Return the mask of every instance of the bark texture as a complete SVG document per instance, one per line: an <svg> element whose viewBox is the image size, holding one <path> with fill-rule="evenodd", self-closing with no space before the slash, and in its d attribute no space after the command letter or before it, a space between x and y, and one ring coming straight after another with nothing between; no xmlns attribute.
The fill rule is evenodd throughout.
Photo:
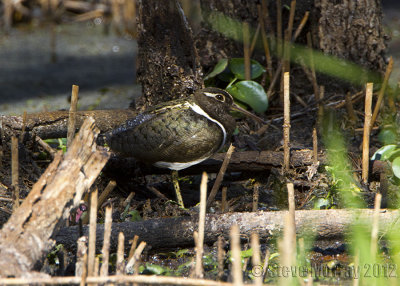
<svg viewBox="0 0 400 286"><path fill-rule="evenodd" d="M88 190L108 160L107 152L96 150L96 138L99 132L95 126L93 119L87 119L64 157L58 152L54 160L49 166L21 205L16 210L0 231L0 277L13 276L22 277L30 275L34 265L44 257L55 243L50 238L58 225L69 216L69 210L79 203L84 192Z"/></svg>

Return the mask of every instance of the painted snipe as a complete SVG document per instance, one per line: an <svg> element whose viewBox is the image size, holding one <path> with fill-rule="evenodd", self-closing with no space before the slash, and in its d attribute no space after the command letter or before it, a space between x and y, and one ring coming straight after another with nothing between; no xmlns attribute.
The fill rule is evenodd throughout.
<svg viewBox="0 0 400 286"><path fill-rule="evenodd" d="M209 87L197 91L190 97L163 103L149 109L121 125L107 134L107 142L111 149L124 156L133 157L143 162L152 164L161 168L167 168L177 171L202 162L220 150L230 139L236 125L235 119L231 116L230 110L236 110L261 122L260 118L236 105L231 95L224 90Z"/></svg>

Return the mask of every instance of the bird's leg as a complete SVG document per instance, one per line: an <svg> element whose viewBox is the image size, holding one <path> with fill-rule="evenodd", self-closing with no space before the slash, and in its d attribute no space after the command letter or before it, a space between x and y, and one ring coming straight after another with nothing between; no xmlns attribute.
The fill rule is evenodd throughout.
<svg viewBox="0 0 400 286"><path fill-rule="evenodd" d="M180 188L178 180L178 171L174 170L172 170L171 177L172 177L172 181L175 191L178 203L181 208L184 208L184 205L182 197L180 190Z"/></svg>

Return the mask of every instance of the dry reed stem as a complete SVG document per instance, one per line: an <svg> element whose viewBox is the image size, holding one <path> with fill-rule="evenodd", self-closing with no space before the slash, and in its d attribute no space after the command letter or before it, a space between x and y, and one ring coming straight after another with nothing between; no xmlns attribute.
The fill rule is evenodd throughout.
<svg viewBox="0 0 400 286"><path fill-rule="evenodd" d="M379 220L379 214L381 206L382 195L380 193L376 193L375 197L374 206L374 210L372 226L371 235L371 243L370 250L372 261L374 262L376 261L378 245L378 240Z"/></svg>
<svg viewBox="0 0 400 286"><path fill-rule="evenodd" d="M253 52L260 32L260 22L257 26L255 33L251 42L249 54L250 59L251 57Z"/></svg>
<svg viewBox="0 0 400 286"><path fill-rule="evenodd" d="M277 39L277 54L278 58L280 58L282 54L282 50L281 52L282 46L282 9L281 0L276 0L276 16L277 22L276 26L277 30L276 41Z"/></svg>
<svg viewBox="0 0 400 286"><path fill-rule="evenodd" d="M116 273L117 275L121 275L124 274L124 268L125 270L124 263L124 242L125 238L123 233L121 231L118 236L117 258L116 265Z"/></svg>
<svg viewBox="0 0 400 286"><path fill-rule="evenodd" d="M319 89L318 108L318 124L319 126L322 122L322 121L324 114L324 107L323 102L325 90L325 88L322 84L320 87L319 85Z"/></svg>
<svg viewBox="0 0 400 286"><path fill-rule="evenodd" d="M99 276L100 260L100 258L98 257L95 258L94 271L94 275L92 275L96 277Z"/></svg>
<svg viewBox="0 0 400 286"><path fill-rule="evenodd" d="M313 56L312 41L311 34L309 31L307 34L307 44L309 51L309 60L312 77L313 83L312 81L314 93L315 97L318 102L321 100L320 95L319 89L316 76L314 60Z"/></svg>
<svg viewBox="0 0 400 286"><path fill-rule="evenodd" d="M357 117L354 110L353 105L350 94L350 92L347 92L345 98L346 109L350 120L352 124L355 124L356 120L357 122Z"/></svg>
<svg viewBox="0 0 400 286"><path fill-rule="evenodd" d="M112 206L107 206L105 212L104 234L103 246L102 249L102 263L100 271L100 276L104 276L103 277L108 275L109 257L110 240L111 236L112 216Z"/></svg>
<svg viewBox="0 0 400 286"><path fill-rule="evenodd" d="M83 263L82 274L80 278L80 286L85 286L86 284L86 279L88 275L87 274L87 265L88 257L87 253L84 253L83 259Z"/></svg>
<svg viewBox="0 0 400 286"><path fill-rule="evenodd" d="M231 273L232 277L233 285L238 286L244 285L243 284L243 280L241 266L241 259L240 252L241 254L240 240L240 236L239 229L238 225L234 224L231 228L230 233L230 244L232 259L232 266Z"/></svg>
<svg viewBox="0 0 400 286"><path fill-rule="evenodd" d="M362 179L365 184L369 183L368 182L369 164L369 148L371 119L372 115L371 114L372 99L373 87L373 83L367 83L366 89L365 106L365 114L364 127L363 142L362 147L363 145L362 162Z"/></svg>
<svg viewBox="0 0 400 286"><path fill-rule="evenodd" d="M264 21L264 17L262 10L263 10L261 6L257 5L258 10L259 22L259 26L261 30L261 34L264 51L266 59L267 66L266 69L269 76L271 78L273 77L272 68L272 62L267 35L265 26ZM262 1L265 2L265 0Z"/></svg>
<svg viewBox="0 0 400 286"><path fill-rule="evenodd" d="M13 211L18 207L20 203L19 184L19 162L18 145L18 141L17 137L13 136L12 135L11 142L11 153L12 157L11 168L12 177L13 197L14 202L13 205Z"/></svg>
<svg viewBox="0 0 400 286"><path fill-rule="evenodd" d="M247 22L243 22L243 43L244 57L245 77L246 80L250 80L251 79L251 75L250 56L250 34L249 23Z"/></svg>
<svg viewBox="0 0 400 286"><path fill-rule="evenodd" d="M132 200L135 195L135 192L131 192L126 199L122 202L122 205L125 209L129 204L130 206L130 204Z"/></svg>
<svg viewBox="0 0 400 286"><path fill-rule="evenodd" d="M81 277L85 273L83 272L87 273L87 246L88 240L87 236L83 236L77 239L77 251L76 258L77 262L75 264L75 276L77 277Z"/></svg>
<svg viewBox="0 0 400 286"><path fill-rule="evenodd" d="M98 199L97 211L100 207L101 207L109 195L116 186L116 182L113 180L111 180L107 185L105 189L103 190Z"/></svg>
<svg viewBox="0 0 400 286"><path fill-rule="evenodd" d="M318 140L316 128L313 128L313 134L312 132L313 142L313 163L314 165L318 164Z"/></svg>
<svg viewBox="0 0 400 286"><path fill-rule="evenodd" d="M130 251L128 257L128 261L133 257L135 250L136 249L139 238L138 234L137 236L136 234L133 239L134 240L128 241L132 244L131 245Z"/></svg>
<svg viewBox="0 0 400 286"><path fill-rule="evenodd" d="M224 263L225 255L224 244L224 240L223 236L219 236L218 238L217 245L217 255L218 269L217 280L222 280L224 273Z"/></svg>
<svg viewBox="0 0 400 286"><path fill-rule="evenodd" d="M88 257L88 276L93 276L94 270L95 257L96 245L96 230L97 216L98 194L98 190L96 186L92 191L91 193L90 202L91 202L90 207L90 215L89 236Z"/></svg>
<svg viewBox="0 0 400 286"><path fill-rule="evenodd" d="M288 28L287 28L289 36L291 37L293 29L294 18L295 14L296 4L296 0L293 0L291 1L290 12L288 24Z"/></svg>
<svg viewBox="0 0 400 286"><path fill-rule="evenodd" d="M178 205L182 208L184 208L184 204L182 196L180 190L180 188L178 180L178 171L174 170L173 169L171 173L172 181L173 183L176 196Z"/></svg>
<svg viewBox="0 0 400 286"><path fill-rule="evenodd" d="M253 276L254 274L254 279L253 284L259 286L263 285L262 270L261 264L260 247L258 234L254 232L251 236L251 247L253 251L252 256L252 266L253 264L252 271Z"/></svg>
<svg viewBox="0 0 400 286"><path fill-rule="evenodd" d="M20 138L19 138L21 143L23 142L25 135L26 125L27 117L27 113L25 110L23 114L22 128Z"/></svg>
<svg viewBox="0 0 400 286"><path fill-rule="evenodd" d="M254 212L258 211L259 195L259 185L260 184L256 183L253 188L253 196L252 211Z"/></svg>
<svg viewBox="0 0 400 286"><path fill-rule="evenodd" d="M371 122L370 128L372 128L375 122L379 112L382 102L385 92L390 75L392 71L393 65L393 60L392 55L389 60L388 66L387 66L383 82L381 88L379 92L378 97L373 113L372 117Z"/></svg>
<svg viewBox="0 0 400 286"><path fill-rule="evenodd" d="M284 269L291 269L292 266L294 266L294 259L295 255L293 247L293 236L295 232L291 219L290 213L289 212L284 215L284 224L283 239L279 241L278 246L281 257L281 261L280 265L283 272ZM282 285L291 285L291 281L293 281L292 275L283 275L281 274L277 284Z"/></svg>
<svg viewBox="0 0 400 286"><path fill-rule="evenodd" d="M289 73L287 72L285 73L284 74L284 122L283 126L284 142L284 170L287 171L289 170L290 166L289 167L290 161L290 146L289 148L290 140L290 92Z"/></svg>
<svg viewBox="0 0 400 286"><path fill-rule="evenodd" d="M51 158L54 158L54 156L56 152L54 149L38 136L35 136L35 141L51 156Z"/></svg>
<svg viewBox="0 0 400 286"><path fill-rule="evenodd" d="M207 197L207 185L208 177L206 172L203 172L200 187L200 207L199 220L198 239L196 247L196 261L195 274L196 278L203 278L203 267L202 263L203 251L204 238L205 220L206 213Z"/></svg>
<svg viewBox="0 0 400 286"><path fill-rule="evenodd" d="M141 275L112 275L114 276L100 277L86 277L85 282L89 284L92 283L107 284L107 285L119 283L129 285L127 284L135 283L155 285L178 285L197 286L195 285L204 286L233 286L232 283L209 280L201 279L196 279L184 277L176 277ZM66 276L68 277L34 278L0 278L0 284L5 285L17 285L26 284L24 285L33 284L52 285L56 284L60 285L71 284L80 284L82 279L81 277Z"/></svg>
<svg viewBox="0 0 400 286"><path fill-rule="evenodd" d="M288 183L287 185L288 193L288 201L290 220L292 230L293 228L292 235L292 249L295 254L296 252L296 232L295 213L295 201L294 186L292 183Z"/></svg>
<svg viewBox="0 0 400 286"><path fill-rule="evenodd" d="M146 242L142 241L136 249L133 254L133 256L129 259L127 264L125 268L125 272L127 273L131 273L134 271L134 267L139 260L140 260L140 256L144 249L146 245Z"/></svg>
<svg viewBox="0 0 400 286"><path fill-rule="evenodd" d="M222 193L221 206L221 212L224 213L227 211L227 188L225 185L222 189Z"/></svg>
<svg viewBox="0 0 400 286"><path fill-rule="evenodd" d="M297 38L304 27L306 23L308 20L310 12L308 11L306 11L300 23L293 36L292 37L292 42L294 42L296 38Z"/></svg>
<svg viewBox="0 0 400 286"><path fill-rule="evenodd" d="M68 148L71 144L73 140L75 132L76 115L78 98L79 86L76 85L72 85L71 102L69 114L68 124L67 139L67 146Z"/></svg>
<svg viewBox="0 0 400 286"><path fill-rule="evenodd" d="M163 194L153 186L147 185L146 188L148 189L155 195L159 198L167 201L170 200Z"/></svg>
<svg viewBox="0 0 400 286"><path fill-rule="evenodd" d="M222 182L224 175L226 171L231 157L233 152L236 148L231 144L226 154L223 162L220 169L213 186L210 192L209 196L207 200L207 206L210 206L211 204L214 200L220 186Z"/></svg>

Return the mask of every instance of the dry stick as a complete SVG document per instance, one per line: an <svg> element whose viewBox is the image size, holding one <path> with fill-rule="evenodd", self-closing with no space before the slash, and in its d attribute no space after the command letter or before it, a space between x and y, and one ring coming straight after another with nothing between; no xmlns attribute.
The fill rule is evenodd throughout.
<svg viewBox="0 0 400 286"><path fill-rule="evenodd" d="M221 206L221 212L224 213L227 211L227 188L225 185L222 189L222 193Z"/></svg>
<svg viewBox="0 0 400 286"><path fill-rule="evenodd" d="M284 74L284 122L283 126L284 144L284 170L287 171L289 170L290 156L290 146L289 148L290 140L290 96L289 77L289 73L287 72L285 73Z"/></svg>
<svg viewBox="0 0 400 286"><path fill-rule="evenodd" d="M291 222L291 218L290 213L286 213L284 217L284 224L283 239L279 241L278 245L281 256L281 262L280 264L282 269L291 269L291 266L294 266L294 261L293 259L295 255L293 247L292 239L295 231ZM292 285L290 283L292 275L280 275L281 277L279 281L278 285Z"/></svg>
<svg viewBox="0 0 400 286"><path fill-rule="evenodd" d="M373 83L367 83L366 89L365 106L365 112L364 129L363 140L362 167L362 179L365 184L369 183L368 182L369 162L369 148L371 119L372 115L371 114L372 96L373 90Z"/></svg>
<svg viewBox="0 0 400 286"><path fill-rule="evenodd" d="M323 102L325 90L325 88L322 84L319 88L319 96L318 113L318 124L319 126L322 122L322 121L324 114L324 107Z"/></svg>
<svg viewBox="0 0 400 286"><path fill-rule="evenodd" d="M132 273L134 272L134 268L132 268L136 265L137 261L139 261L141 253L142 253L146 245L146 242L142 241L139 245L134 252L132 257L129 259L127 264L125 268L125 272L128 273ZM137 274L136 272L135 274Z"/></svg>
<svg viewBox="0 0 400 286"><path fill-rule="evenodd" d="M98 191L97 186L91 193L90 202L91 200L90 209L90 215L89 236L88 257L88 276L93 276L94 270L95 257L96 245L96 229L97 215L98 195Z"/></svg>
<svg viewBox="0 0 400 286"><path fill-rule="evenodd" d="M292 36L294 18L296 5L296 0L292 0L291 2L290 13L289 18L287 31L285 33L284 53L284 72L290 72L290 44Z"/></svg>
<svg viewBox="0 0 400 286"><path fill-rule="evenodd" d="M258 210L259 194L259 185L260 184L256 183L253 188L253 198L252 211L255 212Z"/></svg>
<svg viewBox="0 0 400 286"><path fill-rule="evenodd" d="M124 274L124 268L125 270L124 263L124 235L121 231L118 236L117 258L116 267L116 275L120 275Z"/></svg>
<svg viewBox="0 0 400 286"><path fill-rule="evenodd" d="M192 256L191 263L190 275L189 277L193 278L196 274L196 262L195 264L194 260ZM195 248L195 252L197 253L198 237L198 232L196 230L193 232L193 236Z"/></svg>
<svg viewBox="0 0 400 286"><path fill-rule="evenodd" d="M262 279L264 282L266 272L267 272L269 265L270 252L269 249L266 249L264 260L264 262L262 270Z"/></svg>
<svg viewBox="0 0 400 286"><path fill-rule="evenodd" d="M243 22L243 43L244 57L245 77L246 80L250 80L251 79L251 75L250 56L250 38L249 23L247 22Z"/></svg>
<svg viewBox="0 0 400 286"><path fill-rule="evenodd" d="M22 143L24 139L26 126L27 117L27 113L25 110L23 114L22 128L20 138L19 138L21 143Z"/></svg>
<svg viewBox="0 0 400 286"><path fill-rule="evenodd" d="M294 186L292 183L288 183L287 185L288 193L288 198L289 212L291 227L293 231L292 234L292 250L295 254L296 253L296 232L295 213L295 203ZM294 255L293 259L295 259L295 255Z"/></svg>
<svg viewBox="0 0 400 286"><path fill-rule="evenodd" d="M75 276L77 277L81 277L85 271L86 273L87 271L87 236L83 236L77 239L77 251L76 258L77 262L75 264Z"/></svg>
<svg viewBox="0 0 400 286"><path fill-rule="evenodd" d="M18 145L18 141L17 137L13 136L12 135L11 142L11 152L12 156L11 169L12 177L13 197L14 201L13 206L13 212L19 205L19 199L20 201L19 194L19 162Z"/></svg>
<svg viewBox="0 0 400 286"><path fill-rule="evenodd" d="M100 271L100 276L108 276L109 256L110 241L111 235L112 215L112 206L107 206L105 212L104 234L104 238L102 250L102 263Z"/></svg>
<svg viewBox="0 0 400 286"><path fill-rule="evenodd" d="M264 19L263 14L262 7L259 6L261 5L257 5L258 10L259 22L259 26L261 30L261 34L264 50L265 55L266 59L267 67L266 69L270 78L274 77L273 76L272 71L272 63L271 56L269 48L269 44L268 42L267 35L264 23ZM262 1L265 2L265 0Z"/></svg>
<svg viewBox="0 0 400 286"><path fill-rule="evenodd" d="M288 26L288 34L291 35L292 35L293 25L295 12L296 6L296 0L293 0L291 1L290 12Z"/></svg>
<svg viewBox="0 0 400 286"><path fill-rule="evenodd" d="M213 186L210 192L209 196L207 200L207 206L209 207L214 200L220 186L222 182L224 175L226 171L231 157L233 152L236 148L231 144L226 154L223 162L220 169Z"/></svg>
<svg viewBox="0 0 400 286"><path fill-rule="evenodd" d="M291 39L293 43L295 41L304 27L309 17L310 12L308 11L306 11L299 25Z"/></svg>
<svg viewBox="0 0 400 286"><path fill-rule="evenodd" d="M87 264L88 256L86 252L83 257L83 265L81 279L80 286L85 286L86 284L86 279L88 275L87 274Z"/></svg>
<svg viewBox="0 0 400 286"><path fill-rule="evenodd" d="M321 98L320 97L319 88L317 82L316 74L315 69L313 54L312 45L312 41L311 34L309 31L307 34L307 44L309 51L309 60L312 78L312 82L313 86L314 94L317 101L320 101Z"/></svg>
<svg viewBox="0 0 400 286"><path fill-rule="evenodd" d="M242 285L243 285L243 280L241 266L241 259L240 252L241 254L240 241L240 236L239 229L238 225L234 224L231 228L230 233L230 244L232 259L232 275L233 285L237 286Z"/></svg>
<svg viewBox="0 0 400 286"><path fill-rule="evenodd" d="M224 240L223 236L219 236L218 238L217 245L217 253L218 269L217 280L222 280L224 273L224 263L225 255L224 244Z"/></svg>
<svg viewBox="0 0 400 286"><path fill-rule="evenodd" d="M379 215L381 204L382 195L378 192L375 197L373 218L371 234L371 243L370 250L372 261L375 261L377 256L378 239L379 221Z"/></svg>
<svg viewBox="0 0 400 286"><path fill-rule="evenodd" d="M253 39L250 46L250 50L249 55L250 53L250 59L253 52L259 35L260 31L260 22L257 26L255 33L253 37Z"/></svg>
<svg viewBox="0 0 400 286"><path fill-rule="evenodd" d="M389 62L387 67L382 85L382 86L379 92L378 97L373 113L372 117L371 122L370 128L372 128L375 122L380 109L381 105L384 95L387 85L390 75L392 71L393 65L393 59L394 58L390 57Z"/></svg>
<svg viewBox="0 0 400 286"><path fill-rule="evenodd" d="M259 286L263 284L262 271L261 261L260 252L260 247L258 234L254 232L251 236L251 247L253 251L252 256L252 265L253 265L252 269L252 273L254 277L254 283L252 284Z"/></svg>
<svg viewBox="0 0 400 286"><path fill-rule="evenodd" d="M78 94L79 90L79 86L75 85L72 85L71 103L70 107L68 123L67 140L67 146L69 147L71 144L74 137L75 131L76 114L77 108Z"/></svg>
<svg viewBox="0 0 400 286"><path fill-rule="evenodd" d="M345 98L346 109L350 120L352 124L355 124L356 120L357 122L357 117L354 110L350 94L350 92L347 92Z"/></svg>
<svg viewBox="0 0 400 286"><path fill-rule="evenodd" d="M198 236L198 240L196 246L196 263L195 274L196 278L203 278L203 267L202 263L203 249L204 240L205 218L206 212L207 190L207 183L208 177L206 172L203 172L200 188L200 208L199 219Z"/></svg>
<svg viewBox="0 0 400 286"><path fill-rule="evenodd" d="M146 188L148 189L155 195L159 198L167 201L170 200L163 194L153 186L147 185Z"/></svg>
<svg viewBox="0 0 400 286"><path fill-rule="evenodd" d="M133 257L135 250L136 249L139 238L138 234L137 236L136 234L133 239L134 240L128 241L132 244L131 245L130 251L128 257L128 261Z"/></svg>
<svg viewBox="0 0 400 286"><path fill-rule="evenodd" d="M55 150L48 144L38 136L35 136L35 141L51 156L51 158L54 158L55 152L56 154L56 150Z"/></svg>
<svg viewBox="0 0 400 286"><path fill-rule="evenodd" d="M107 186L106 187L100 195L98 199L97 211L100 207L101 207L109 195L115 187L116 186L116 182L112 180L107 184Z"/></svg>
<svg viewBox="0 0 400 286"><path fill-rule="evenodd" d="M98 257L97 256L95 260L94 271L94 275L92 276L96 277L99 276L99 270L100 262L100 258Z"/></svg>
<svg viewBox="0 0 400 286"><path fill-rule="evenodd" d="M313 142L313 165L317 165L318 163L318 140L316 128L313 128L313 134L312 132Z"/></svg>

